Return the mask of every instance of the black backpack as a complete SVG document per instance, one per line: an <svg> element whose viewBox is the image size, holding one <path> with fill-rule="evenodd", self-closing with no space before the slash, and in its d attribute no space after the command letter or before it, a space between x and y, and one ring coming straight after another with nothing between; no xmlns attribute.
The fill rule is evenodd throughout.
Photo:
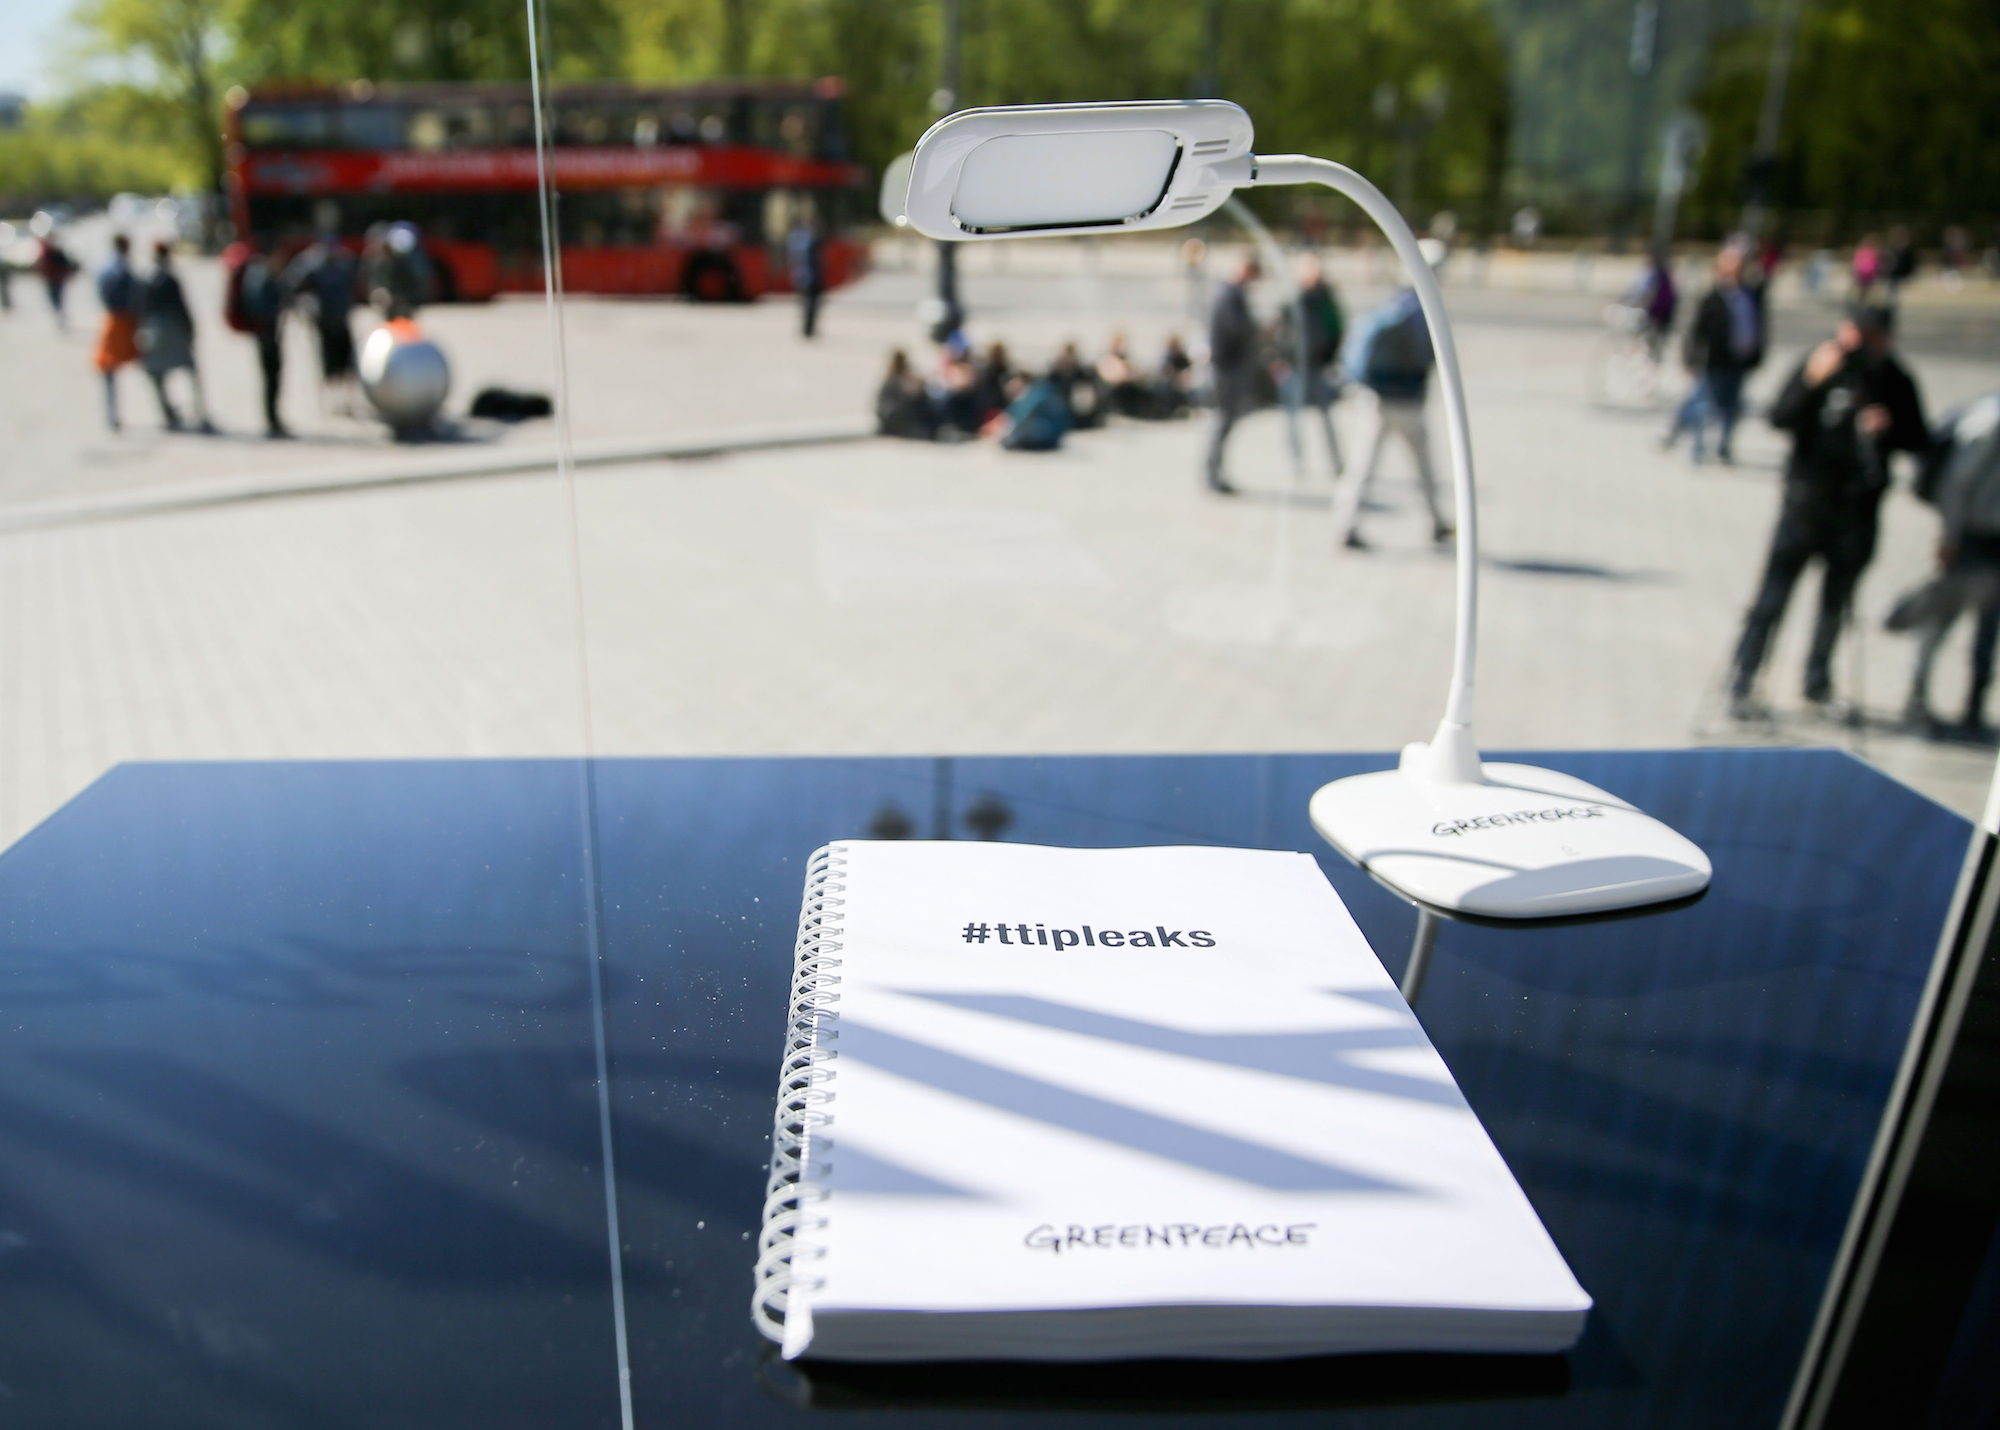
<svg viewBox="0 0 2000 1430"><path fill-rule="evenodd" d="M1377 331L1369 348L1366 375L1368 381L1417 381L1427 376L1433 364L1434 356L1428 332L1420 309L1412 308L1403 318Z"/></svg>

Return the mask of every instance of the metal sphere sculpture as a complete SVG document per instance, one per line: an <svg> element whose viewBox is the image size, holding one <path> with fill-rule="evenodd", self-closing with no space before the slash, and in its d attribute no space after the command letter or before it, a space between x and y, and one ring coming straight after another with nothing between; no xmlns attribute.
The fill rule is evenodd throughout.
<svg viewBox="0 0 2000 1430"><path fill-rule="evenodd" d="M394 319L369 335L360 354L358 373L362 390L377 412L398 435L415 435L428 429L445 402L451 384L450 366L441 349L424 336L419 326L409 319Z"/></svg>

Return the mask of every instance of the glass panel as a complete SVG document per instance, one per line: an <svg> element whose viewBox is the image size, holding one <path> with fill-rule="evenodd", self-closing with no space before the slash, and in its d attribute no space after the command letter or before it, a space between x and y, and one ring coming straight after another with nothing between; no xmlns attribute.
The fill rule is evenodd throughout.
<svg viewBox="0 0 2000 1430"><path fill-rule="evenodd" d="M105 63L65 93L37 92L0 140L0 259L18 283L0 282L6 460L0 468L0 1001L6 1012L0 1111L0 1401L21 1425L618 1425L621 1413L585 808L574 578L548 413L555 372L542 272L524 27L518 12L425 19L253 4L124 20L78 15Z"/></svg>

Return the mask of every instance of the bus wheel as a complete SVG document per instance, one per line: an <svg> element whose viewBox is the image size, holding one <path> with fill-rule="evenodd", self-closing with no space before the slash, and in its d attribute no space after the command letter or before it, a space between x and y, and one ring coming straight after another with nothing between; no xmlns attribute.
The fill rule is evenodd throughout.
<svg viewBox="0 0 2000 1430"><path fill-rule="evenodd" d="M687 295L695 301L712 303L741 301L742 296L741 280L734 267L727 259L710 254L692 262L685 275L684 285Z"/></svg>

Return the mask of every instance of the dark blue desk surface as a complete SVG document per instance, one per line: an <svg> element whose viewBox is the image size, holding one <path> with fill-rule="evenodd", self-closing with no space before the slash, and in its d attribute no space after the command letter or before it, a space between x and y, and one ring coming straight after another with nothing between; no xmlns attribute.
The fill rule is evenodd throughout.
<svg viewBox="0 0 2000 1430"><path fill-rule="evenodd" d="M1598 1307L1582 1345L1566 1359L1405 1358L1268 1367L1123 1367L1054 1376L986 1369L829 1375L773 1364L745 1314L802 871L817 844L863 834L893 806L921 834L999 801L1012 839L1079 845L1208 842L1314 850L1393 973L1405 959L1414 913L1320 845L1306 821L1306 797L1324 779L1385 764L1356 756L901 760L620 760L597 764L604 974L634 1401L638 1425L775 1425L831 1416L923 1424L1066 1423L1145 1407L1177 1425L1259 1416L1295 1423L1765 1426L1774 1422L1830 1263L1944 915L1969 826L1842 754L1718 751L1537 756L1641 803L1704 845L1717 871L1706 900L1650 919L1526 931L1447 924L1421 1008L1423 1021ZM550 761L120 766L0 859L0 1423L12 1426L615 1427L619 1417L582 876L581 765Z"/></svg>

